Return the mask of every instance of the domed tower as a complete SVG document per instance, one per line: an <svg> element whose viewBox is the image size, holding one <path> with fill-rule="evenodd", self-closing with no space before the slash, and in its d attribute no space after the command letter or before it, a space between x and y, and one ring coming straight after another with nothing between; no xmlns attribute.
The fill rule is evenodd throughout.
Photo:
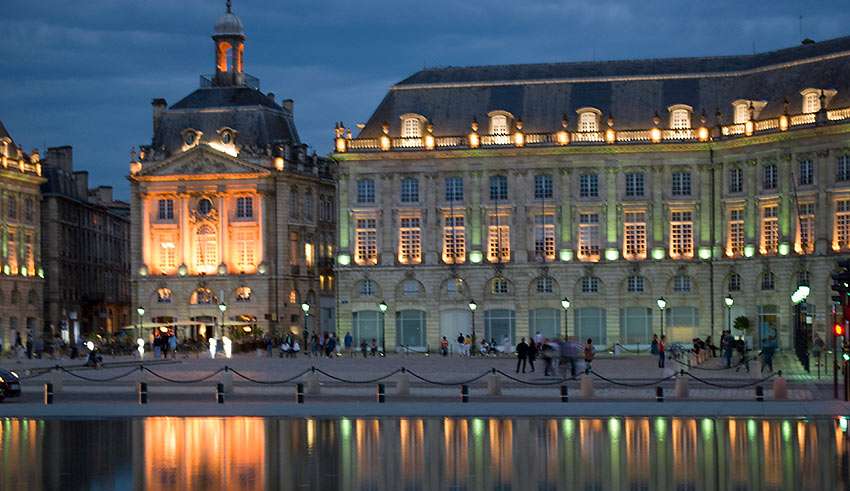
<svg viewBox="0 0 850 491"><path fill-rule="evenodd" d="M226 13L221 16L215 24L212 38L215 44L216 72L214 78L214 85L221 86L243 85L244 81L244 44L246 38L242 22L232 11L231 0L227 0L226 7Z"/></svg>

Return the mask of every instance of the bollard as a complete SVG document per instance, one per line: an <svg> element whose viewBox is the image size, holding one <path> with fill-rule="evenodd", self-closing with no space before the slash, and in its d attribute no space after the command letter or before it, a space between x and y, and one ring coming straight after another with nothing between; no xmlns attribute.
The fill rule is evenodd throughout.
<svg viewBox="0 0 850 491"><path fill-rule="evenodd" d="M148 386L146 382L138 382L138 400L139 404L148 404Z"/></svg>
<svg viewBox="0 0 850 491"><path fill-rule="evenodd" d="M316 395L320 394L320 387L319 374L315 371L311 371L306 377L307 386L306 384L307 393L311 395Z"/></svg>
<svg viewBox="0 0 850 491"><path fill-rule="evenodd" d="M221 378L221 383L224 389L224 392L228 394L233 393L233 375L228 366L225 366Z"/></svg>
<svg viewBox="0 0 850 491"><path fill-rule="evenodd" d="M464 403L468 403L469 401L469 389L468 385L461 385L461 402Z"/></svg>
<svg viewBox="0 0 850 491"><path fill-rule="evenodd" d="M50 371L49 378L50 382L53 386L53 392L57 394L61 393L63 389L63 374L58 364L55 368Z"/></svg>
<svg viewBox="0 0 850 491"><path fill-rule="evenodd" d="M49 405L53 404L54 396L54 389L52 383L45 383L43 388L44 394L44 404Z"/></svg>
<svg viewBox="0 0 850 491"><path fill-rule="evenodd" d="M684 399L688 398L689 393L688 386L688 380L684 377L684 373L681 373L679 377L676 378L674 391L676 399Z"/></svg>
<svg viewBox="0 0 850 491"><path fill-rule="evenodd" d="M400 374L397 376L396 391L396 395L404 397L409 396L410 392L410 376L406 372L406 371L403 367Z"/></svg>
<svg viewBox="0 0 850 491"><path fill-rule="evenodd" d="M568 388L566 384L560 386L560 396L561 402L568 402L569 400L568 392Z"/></svg>
<svg viewBox="0 0 850 491"><path fill-rule="evenodd" d="M496 396L501 395L501 380L498 374L493 370L488 376L487 381L487 385L488 395L492 396Z"/></svg>
<svg viewBox="0 0 850 491"><path fill-rule="evenodd" d="M594 397L594 390L592 378L586 374L582 374L580 380L580 387L581 397L584 399L590 399Z"/></svg>
<svg viewBox="0 0 850 491"><path fill-rule="evenodd" d="M787 381L782 376L782 372L778 370L777 377L773 382L773 398L776 400L784 400L788 399L788 392Z"/></svg>
<svg viewBox="0 0 850 491"><path fill-rule="evenodd" d="M656 388L656 398L657 402L663 402L664 398L663 387L659 386L657 387Z"/></svg>
<svg viewBox="0 0 850 491"><path fill-rule="evenodd" d="M296 386L296 403L301 404L305 403L304 402L304 384L302 383L297 383Z"/></svg>
<svg viewBox="0 0 850 491"><path fill-rule="evenodd" d="M756 400L760 402L764 401L764 397L763 386L759 385L755 387L755 390Z"/></svg>
<svg viewBox="0 0 850 491"><path fill-rule="evenodd" d="M224 384L222 383L217 383L216 390L216 399L217 403L222 404L224 403Z"/></svg>
<svg viewBox="0 0 850 491"><path fill-rule="evenodd" d="M385 401L385 386L383 383L379 383L378 385L377 383L377 402L380 403L384 403Z"/></svg>

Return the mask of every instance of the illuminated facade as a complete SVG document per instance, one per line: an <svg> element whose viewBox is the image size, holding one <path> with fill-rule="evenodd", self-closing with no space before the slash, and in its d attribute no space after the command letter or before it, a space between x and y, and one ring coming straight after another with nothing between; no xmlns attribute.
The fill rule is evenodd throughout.
<svg viewBox="0 0 850 491"><path fill-rule="evenodd" d="M228 335L227 329L279 332L290 330L299 332L304 325L301 303L311 305L309 330L330 330L334 317L332 258L334 247L335 201L331 162L308 153L307 145L300 142L294 123L292 100L277 103L273 94L260 93L258 80L244 72L245 36L241 22L228 7L228 11L217 22L214 32L216 74L201 77L201 87L169 108L163 99L153 100L153 140L134 155L130 167L132 211L132 264L134 305L144 307L145 327L183 326L187 335ZM225 305L225 330L220 329L220 303Z"/></svg>
<svg viewBox="0 0 850 491"><path fill-rule="evenodd" d="M28 332L35 337L41 336L44 328L42 304L44 272L42 268L40 219L41 211L41 195L39 187L44 181L40 157L37 151L27 154L13 140L0 121L0 342L4 351L8 351L13 345L17 331L25 341Z"/></svg>
<svg viewBox="0 0 850 491"><path fill-rule="evenodd" d="M570 298L568 333L602 344L647 342L662 322L655 299L666 298L665 333L675 341L721 333L730 318L749 317L755 342L777 330L782 346L790 346L794 319L790 295L801 281L811 284L810 307L816 330L823 331L830 321L829 275L837 257L850 253L850 84L838 74L850 71L850 37L766 53L736 57L426 69L393 86L357 136L338 125L334 147L339 166L338 269L341 332L351 331L355 337L384 337L389 350L400 345L434 349L442 335L451 340L473 328L468 302L474 298L476 335L498 340L542 333L551 337L564 334L563 297ZM735 300L730 313L723 302L728 294Z"/></svg>

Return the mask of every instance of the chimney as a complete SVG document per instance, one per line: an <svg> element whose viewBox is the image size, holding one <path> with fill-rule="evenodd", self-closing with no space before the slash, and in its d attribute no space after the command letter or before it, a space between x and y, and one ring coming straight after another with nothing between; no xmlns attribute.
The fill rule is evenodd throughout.
<svg viewBox="0 0 850 491"><path fill-rule="evenodd" d="M162 113L166 110L167 104L166 100L163 98L157 98L152 100L153 114L153 133L156 137L160 125L160 121Z"/></svg>
<svg viewBox="0 0 850 491"><path fill-rule="evenodd" d="M77 171L73 173L75 186L76 186L76 196L80 198L84 199L88 197L88 171Z"/></svg>
<svg viewBox="0 0 850 491"><path fill-rule="evenodd" d="M288 112L288 113L293 114L294 106L294 101L291 99L285 99L282 103L283 109Z"/></svg>
<svg viewBox="0 0 850 491"><path fill-rule="evenodd" d="M113 203L113 188L110 186L99 186L89 192L90 201L92 200L96 203L101 205L108 206Z"/></svg>
<svg viewBox="0 0 850 491"><path fill-rule="evenodd" d="M58 168L65 172L70 173L73 171L73 150L71 146L64 146L60 147L52 147L47 150L45 165Z"/></svg>

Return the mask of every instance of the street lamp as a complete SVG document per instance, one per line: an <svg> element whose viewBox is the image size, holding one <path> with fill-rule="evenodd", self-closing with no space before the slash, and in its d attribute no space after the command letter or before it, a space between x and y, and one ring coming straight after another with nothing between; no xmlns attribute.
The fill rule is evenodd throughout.
<svg viewBox="0 0 850 491"><path fill-rule="evenodd" d="M218 306L219 309L221 313L221 321L220 334L224 336L224 331L225 313L227 309L227 305L222 301Z"/></svg>
<svg viewBox="0 0 850 491"><path fill-rule="evenodd" d="M561 305L564 311L564 339L566 340L568 337L568 310L571 304L569 299L565 296L561 301Z"/></svg>
<svg viewBox="0 0 850 491"><path fill-rule="evenodd" d="M665 311L667 304L667 300L663 297L659 297L656 302L659 309L660 309L661 333L661 337L665 336L664 335L664 321Z"/></svg>
<svg viewBox="0 0 850 491"><path fill-rule="evenodd" d="M731 328L732 324L731 315L731 310L734 303L734 298L728 293L724 300L725 304L727 308L727 329L731 336Z"/></svg>
<svg viewBox="0 0 850 491"><path fill-rule="evenodd" d="M386 355L385 342L385 316L388 306L385 301L381 301L381 302L378 306L381 313L381 341L382 351L383 355Z"/></svg>
<svg viewBox="0 0 850 491"><path fill-rule="evenodd" d="M140 306L137 309L138 318L139 320L138 324L137 329L138 338L141 338L142 334L142 330L143 318L145 311L144 307Z"/></svg>
<svg viewBox="0 0 850 491"><path fill-rule="evenodd" d="M471 312L472 324L472 334L471 343L474 347L476 342L475 321L475 312L478 306L474 299L470 299L468 306Z"/></svg>
<svg viewBox="0 0 850 491"><path fill-rule="evenodd" d="M305 302L301 304L301 308L304 313L304 333L305 339L309 339L308 330L308 319L310 307L311 306L307 303Z"/></svg>

